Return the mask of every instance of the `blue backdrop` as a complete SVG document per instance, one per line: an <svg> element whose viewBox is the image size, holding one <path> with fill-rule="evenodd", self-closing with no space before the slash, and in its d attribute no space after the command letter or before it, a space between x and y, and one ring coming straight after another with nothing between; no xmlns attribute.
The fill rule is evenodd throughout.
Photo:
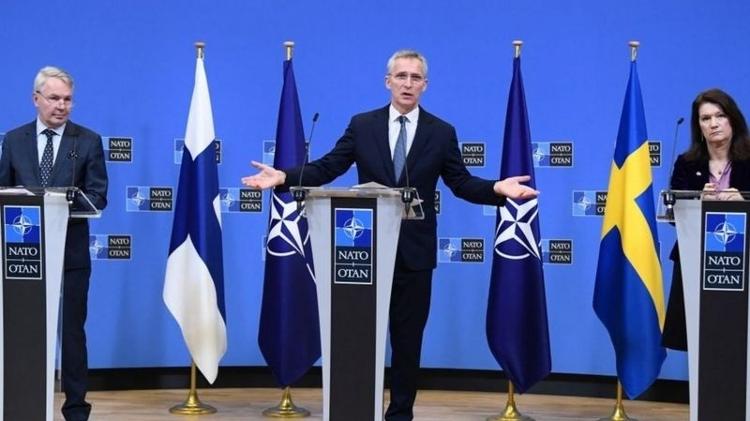
<svg viewBox="0 0 750 421"><path fill-rule="evenodd" d="M108 2L86 1L5 2L0 19L2 77L0 83L0 133L34 119L31 82L38 68L51 63L69 70L76 80L74 120L101 132L109 151L110 203L103 218L92 223L93 271L88 325L91 368L182 366L190 361L177 326L161 300L173 212L161 210L165 191L153 187L177 188L179 154L193 86L196 40L206 41L206 64L217 135L221 140L220 186L228 191L223 214L228 348L222 366L264 365L257 343L268 196L240 192L240 177L249 173L250 159L271 160L282 77L283 41L295 40L295 70L306 131L315 111L321 115L310 153L316 158L332 147L354 113L386 105L389 93L384 86L385 62L394 50L407 47L421 50L429 59L429 88L423 98L424 107L454 124L465 145L466 160L477 165L471 172L491 179L498 176L505 108L512 70L512 39L524 39L522 61L532 139L535 144L545 266L553 373L614 374L614 356L607 334L591 308L601 220L596 214L596 192L605 192L628 74L629 40L640 39L639 68L649 134L654 143L654 190L666 186L676 118L689 116L690 103L698 91L718 85L732 94L741 106L749 105L748 27L737 17L750 15L750 2L717 0L709 6L697 0L605 2L415 1L148 1ZM456 199L441 185L439 232L441 247L423 355L423 367L497 369L484 336L494 212ZM483 262L461 262L449 251L465 238L484 239ZM685 354L670 352L660 377L684 380L687 371ZM666 257L675 238L672 227L659 226L666 292L672 266ZM677 150L683 150L688 142L687 122L679 135ZM354 184L352 170L336 184Z"/></svg>

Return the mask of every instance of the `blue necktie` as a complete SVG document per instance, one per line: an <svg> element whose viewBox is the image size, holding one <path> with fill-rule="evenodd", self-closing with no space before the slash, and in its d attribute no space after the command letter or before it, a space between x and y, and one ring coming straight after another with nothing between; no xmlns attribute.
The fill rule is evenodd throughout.
<svg viewBox="0 0 750 421"><path fill-rule="evenodd" d="M400 129L395 147L393 157L394 171L396 182L400 179L401 174L403 170L406 158L406 142L407 138L406 125L408 118L402 115L398 119L400 123Z"/></svg>
<svg viewBox="0 0 750 421"><path fill-rule="evenodd" d="M56 133L50 129L46 129L42 132L47 138L47 140L40 163L40 181L42 187L47 187L49 184L49 180L53 166L53 138Z"/></svg>

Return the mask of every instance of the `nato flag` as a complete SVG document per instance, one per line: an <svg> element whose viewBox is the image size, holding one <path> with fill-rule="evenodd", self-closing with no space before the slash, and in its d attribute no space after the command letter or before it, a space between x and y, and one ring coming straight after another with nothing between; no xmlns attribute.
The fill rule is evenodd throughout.
<svg viewBox="0 0 750 421"><path fill-rule="evenodd" d="M321 352L317 299L307 222L303 212L304 208L299 209L289 192L274 192L271 198L271 209L267 244L263 293L259 332L259 346L279 385L283 388L294 383L320 358ZM284 62L284 79L277 126L274 167L287 168L303 165L305 158L305 141L297 91L291 59Z"/></svg>
<svg viewBox="0 0 750 421"><path fill-rule="evenodd" d="M541 258L537 198L527 200L507 200L504 206L498 207L496 225L486 325L487 338L492 354L505 371L519 393L523 393L540 380L546 377L551 369L551 363L545 291ZM513 65L513 73L508 102L501 167L501 179L512 176L531 175L528 185L535 187L528 118L520 66L520 57L515 57Z"/></svg>

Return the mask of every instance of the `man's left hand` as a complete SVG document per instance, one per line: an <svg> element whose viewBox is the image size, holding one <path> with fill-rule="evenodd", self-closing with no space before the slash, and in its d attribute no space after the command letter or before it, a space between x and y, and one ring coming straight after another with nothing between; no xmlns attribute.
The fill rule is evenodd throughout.
<svg viewBox="0 0 750 421"><path fill-rule="evenodd" d="M495 193L512 199L529 199L537 197L540 192L528 186L521 184L521 183L529 181L531 177L527 175L522 176L514 176L498 181L494 185L494 189Z"/></svg>

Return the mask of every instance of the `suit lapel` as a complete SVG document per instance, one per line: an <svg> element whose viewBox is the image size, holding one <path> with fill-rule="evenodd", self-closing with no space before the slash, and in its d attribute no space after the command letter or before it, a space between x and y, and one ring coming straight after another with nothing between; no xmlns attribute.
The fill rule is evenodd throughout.
<svg viewBox="0 0 750 421"><path fill-rule="evenodd" d="M408 153L406 167L412 170L415 168L419 158L429 139L432 128L433 118L431 114L430 114L420 107L420 112L414 139ZM406 176L402 173L401 180Z"/></svg>
<svg viewBox="0 0 750 421"><path fill-rule="evenodd" d="M62 174L66 174L65 168L71 165L69 157L73 148L73 144L76 143L79 132L76 125L69 121L66 125L53 166L52 172L50 176L50 186L68 186L70 182L69 180L60 180L59 178Z"/></svg>
<svg viewBox="0 0 750 421"><path fill-rule="evenodd" d="M28 125L25 133L26 141L22 142L21 146L23 149L21 153L24 157L21 161L31 163L31 169L35 181L35 185L39 186L40 184L39 156L37 146L38 138L36 131L36 120Z"/></svg>
<svg viewBox="0 0 750 421"><path fill-rule="evenodd" d="M388 129L389 127L389 107L387 106L377 111L374 115L373 127L373 133L378 152L380 156L380 161L383 165L383 170L386 174L387 179L391 182L388 185L395 186L396 182L394 174L394 168L390 149Z"/></svg>

